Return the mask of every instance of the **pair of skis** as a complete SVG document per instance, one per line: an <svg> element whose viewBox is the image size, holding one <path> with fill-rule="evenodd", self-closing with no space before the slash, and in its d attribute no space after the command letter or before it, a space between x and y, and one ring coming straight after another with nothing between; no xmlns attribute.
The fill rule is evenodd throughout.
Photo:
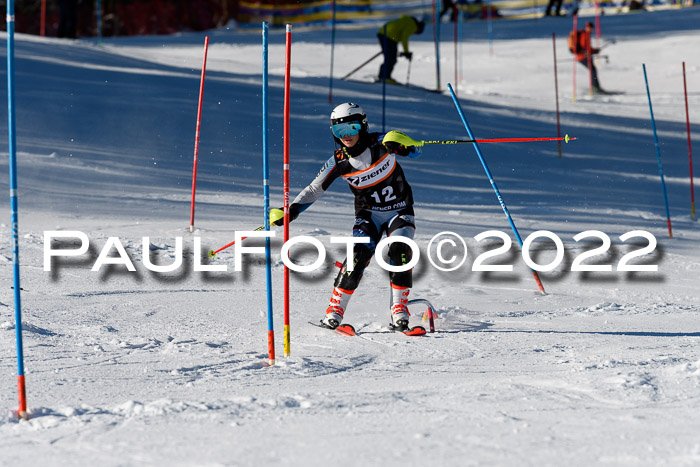
<svg viewBox="0 0 700 467"><path fill-rule="evenodd" d="M321 323L317 323L309 322L311 325L325 329L334 331L342 335L351 337L356 335L356 332L353 326L349 324L340 324L337 328L332 328ZM422 336L426 334L426 330L421 326L414 326L416 327L409 328L402 330L398 329L393 329L393 331L402 333L408 336L414 337L418 336Z"/></svg>

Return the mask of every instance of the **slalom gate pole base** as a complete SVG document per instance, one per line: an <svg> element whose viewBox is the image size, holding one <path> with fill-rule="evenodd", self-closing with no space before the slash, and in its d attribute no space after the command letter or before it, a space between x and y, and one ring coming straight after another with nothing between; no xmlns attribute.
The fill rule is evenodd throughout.
<svg viewBox="0 0 700 467"><path fill-rule="evenodd" d="M19 407L17 411L13 411L17 418L20 419L28 420L29 417L27 411L26 398L26 394L25 375L18 375L17 378L18 395L19 403Z"/></svg>
<svg viewBox="0 0 700 467"><path fill-rule="evenodd" d="M433 306L428 300L424 299L413 299L408 301L408 305L417 304L421 303L427 305L428 309L424 312L423 317L423 321L427 320L429 321L430 331L431 333L435 332L434 317L437 317L437 312Z"/></svg>
<svg viewBox="0 0 700 467"><path fill-rule="evenodd" d="M269 329L268 334L268 349L269 365L274 367L275 363L275 358L274 335L274 331Z"/></svg>
<svg viewBox="0 0 700 467"><path fill-rule="evenodd" d="M289 358L291 351L290 327L289 325L288 325L284 325L284 356L285 358Z"/></svg>
<svg viewBox="0 0 700 467"><path fill-rule="evenodd" d="M543 296L544 296L548 295L545 290L537 272L533 270L532 272L539 289L539 293Z"/></svg>

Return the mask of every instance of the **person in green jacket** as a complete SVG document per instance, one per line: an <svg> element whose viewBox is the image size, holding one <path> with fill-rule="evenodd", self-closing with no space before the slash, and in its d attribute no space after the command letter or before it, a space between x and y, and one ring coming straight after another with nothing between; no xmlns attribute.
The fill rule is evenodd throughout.
<svg viewBox="0 0 700 467"><path fill-rule="evenodd" d="M410 36L414 34L421 34L425 26L425 22L411 16L404 15L399 18L388 22L380 28L377 34L384 57L384 62L381 66L379 72L378 80L381 81L385 78L387 83L395 84L396 82L391 76L394 67L397 61L398 51L398 43L402 43L403 51L400 56L406 57L410 62L413 53L409 51L408 42Z"/></svg>

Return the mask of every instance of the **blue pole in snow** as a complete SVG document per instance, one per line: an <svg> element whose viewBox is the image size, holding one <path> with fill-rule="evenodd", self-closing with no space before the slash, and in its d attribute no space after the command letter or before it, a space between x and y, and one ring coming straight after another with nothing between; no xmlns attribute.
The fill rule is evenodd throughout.
<svg viewBox="0 0 700 467"><path fill-rule="evenodd" d="M506 205L496 184L483 156L477 143L475 141L473 145L483 167L507 219L521 247L523 246L523 241L517 229ZM447 86L451 94L454 103L462 121L466 129L470 139L474 140L475 138L458 101L451 85L448 82ZM540 290L543 295L545 293L543 286L536 271L532 270L533 274Z"/></svg>
<svg viewBox="0 0 700 467"><path fill-rule="evenodd" d="M462 36L462 27L463 15L461 10L458 10L458 19L457 17L458 25L458 58L459 80L462 81L463 79L463 66L462 53L463 49ZM456 7L458 8L459 2Z"/></svg>
<svg viewBox="0 0 700 467"><path fill-rule="evenodd" d="M16 153L16 135L14 77L14 39L15 25L14 0L8 0L7 5L7 73L8 119L9 163L9 179L11 214L11 242L13 270L14 306L18 371L17 375L19 407L18 416L27 419L26 396L23 355L20 285L20 268L18 234L18 191Z"/></svg>
<svg viewBox="0 0 700 467"><path fill-rule="evenodd" d="M267 104L268 81L268 22L262 22L263 58L262 83L262 99L263 161L264 218L264 224L266 232L270 230L269 216L269 156L267 126L268 102ZM274 332L273 317L272 289L271 268L271 245L269 236L265 238L266 270L267 297L268 311L267 315L268 321L268 336ZM274 359L273 355L270 359Z"/></svg>
<svg viewBox="0 0 700 467"><path fill-rule="evenodd" d="M382 67L382 132L385 132L385 126L386 92L387 66L386 59L386 44L387 36L386 38L387 28L386 23L383 28L383 37L382 35L384 58L384 63Z"/></svg>
<svg viewBox="0 0 700 467"><path fill-rule="evenodd" d="M487 5L487 18L488 30L489 52L491 56L493 53L493 44L492 46L493 38L492 16L491 7L491 0L488 0Z"/></svg>
<svg viewBox="0 0 700 467"><path fill-rule="evenodd" d="M98 40L98 44L102 44L102 23L101 4L101 0L96 0L97 4L96 5L96 20L97 30Z"/></svg>
<svg viewBox="0 0 700 467"><path fill-rule="evenodd" d="M441 76L440 67L440 38L441 20L438 13L436 8L434 25L436 29L435 32L435 39L436 61L436 90L440 91Z"/></svg>
<svg viewBox="0 0 700 467"><path fill-rule="evenodd" d="M335 0L332 0L331 3L332 12L331 27L332 32L331 39L331 52L330 67L329 90L329 104L333 103L332 102L333 77L334 59L334 50L336 30L336 4Z"/></svg>
<svg viewBox="0 0 700 467"><path fill-rule="evenodd" d="M655 146L657 155L658 167L661 180L666 212L667 218L667 224L669 232L669 237L672 238L672 232L670 214L669 206L663 172L659 144L655 122L649 88L645 64L643 64L643 70L651 117Z"/></svg>

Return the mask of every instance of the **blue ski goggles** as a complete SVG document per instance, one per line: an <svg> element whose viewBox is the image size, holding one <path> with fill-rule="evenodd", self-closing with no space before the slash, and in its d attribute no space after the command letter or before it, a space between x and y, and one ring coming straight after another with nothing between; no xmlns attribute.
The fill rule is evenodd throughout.
<svg viewBox="0 0 700 467"><path fill-rule="evenodd" d="M340 123L332 125L331 128L333 135L339 139L348 136L354 136L358 134L361 130L362 124L358 122L348 122L344 123Z"/></svg>

